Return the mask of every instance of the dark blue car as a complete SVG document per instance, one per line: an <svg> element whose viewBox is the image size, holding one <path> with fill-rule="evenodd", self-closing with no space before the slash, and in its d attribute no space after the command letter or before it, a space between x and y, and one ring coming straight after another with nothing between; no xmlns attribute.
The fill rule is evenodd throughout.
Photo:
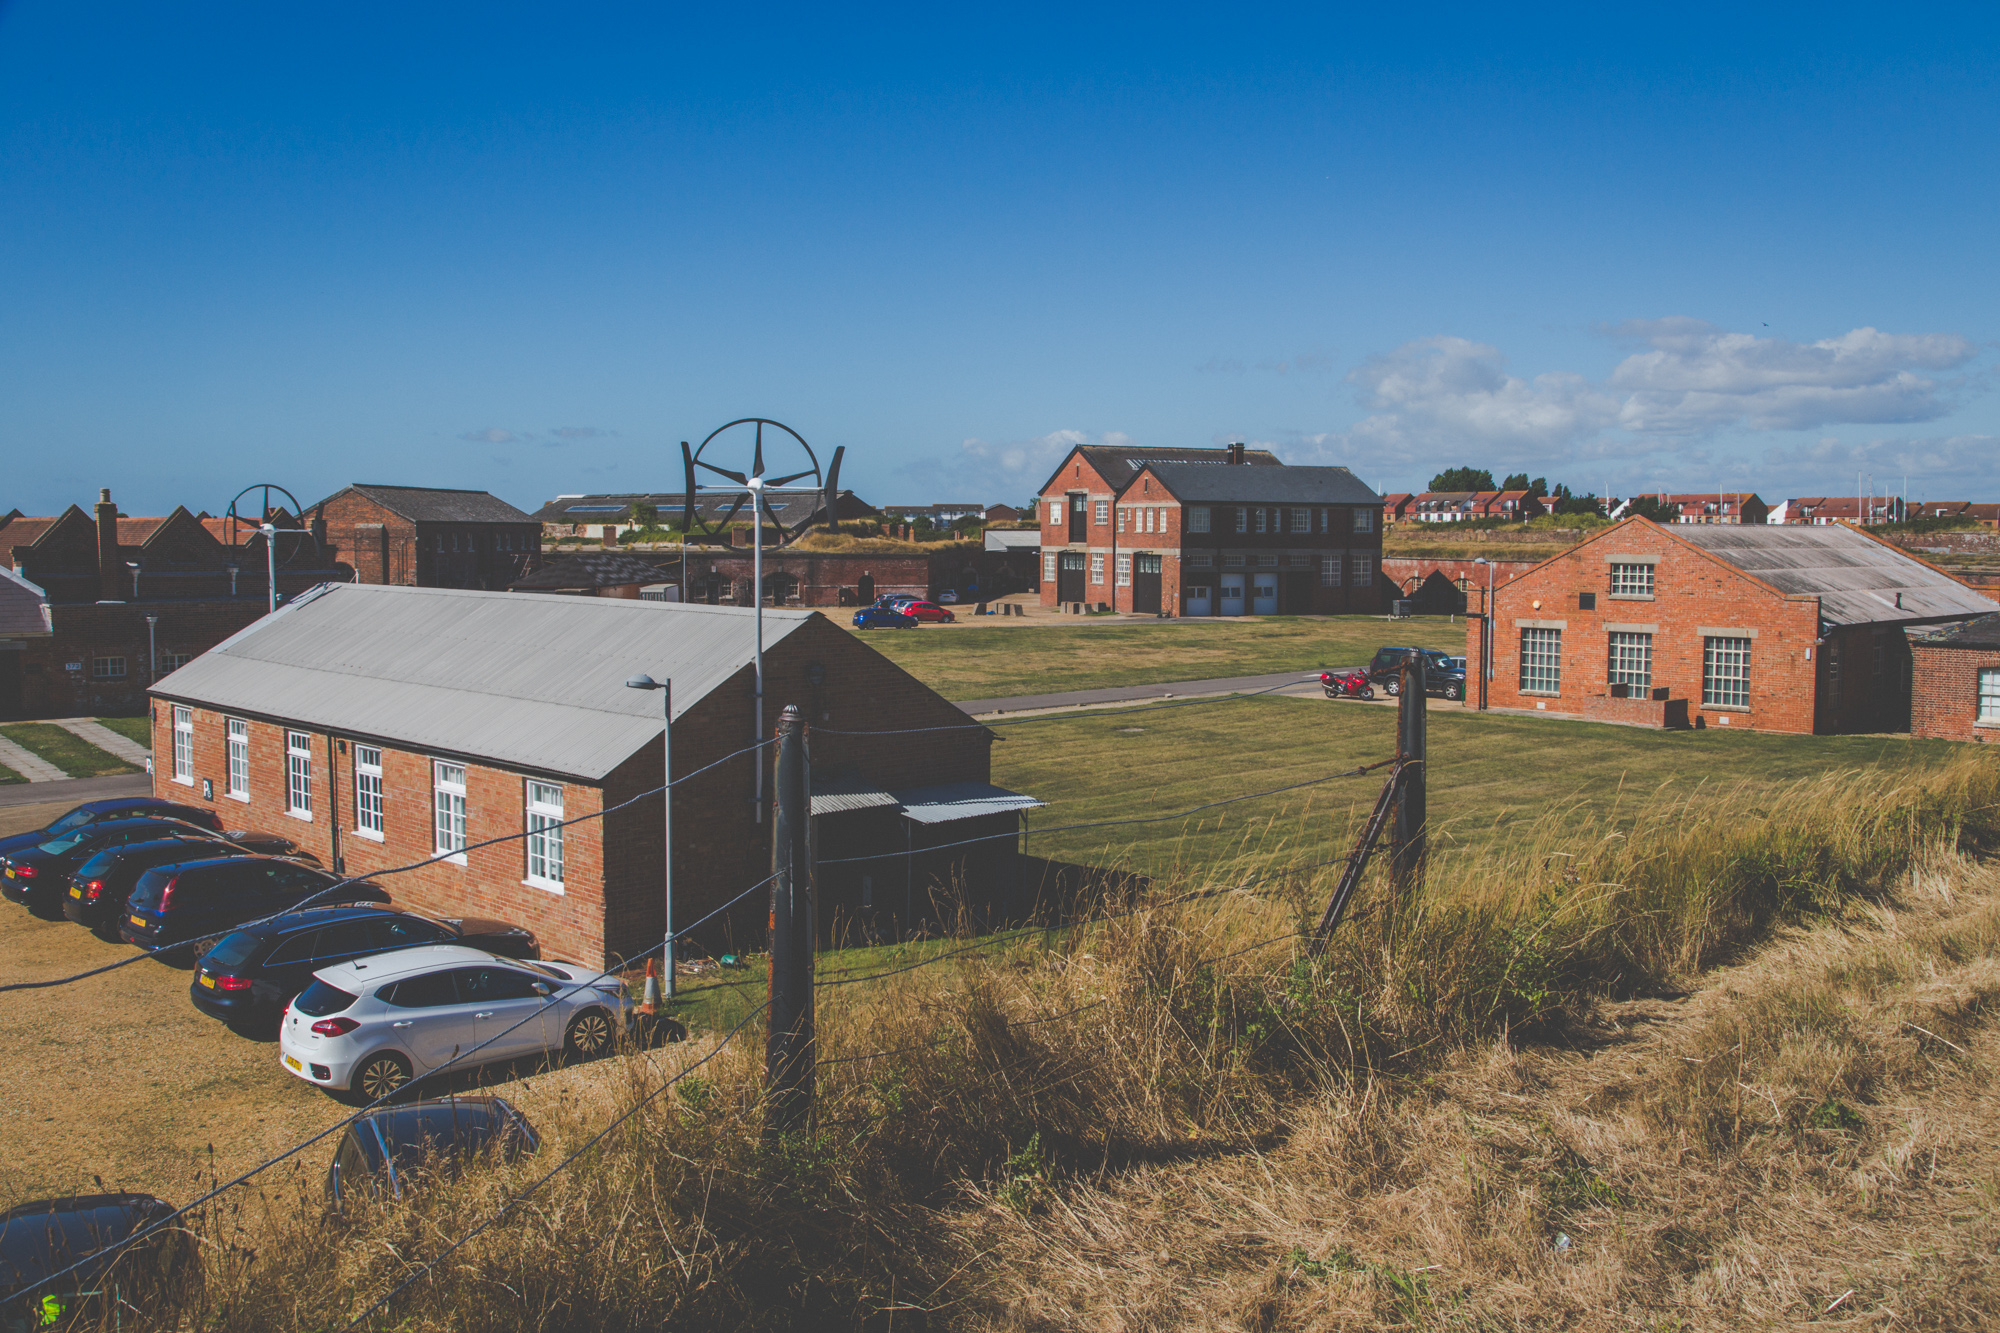
<svg viewBox="0 0 2000 1333"><path fill-rule="evenodd" d="M145 818L177 819L219 832L222 824L213 810L169 801L152 795L101 799L79 805L45 828L0 839L0 857L13 851L35 846L88 824L114 819Z"/></svg>
<svg viewBox="0 0 2000 1333"><path fill-rule="evenodd" d="M853 623L858 629L915 627L921 622L917 618L886 606L876 605L860 609L855 615Z"/></svg>
<svg viewBox="0 0 2000 1333"><path fill-rule="evenodd" d="M205 829L176 820L148 818L95 821L52 836L33 846L15 849L0 858L0 896L43 913L58 909L70 885L70 873L99 853L134 844L170 838L205 841L212 836Z"/></svg>

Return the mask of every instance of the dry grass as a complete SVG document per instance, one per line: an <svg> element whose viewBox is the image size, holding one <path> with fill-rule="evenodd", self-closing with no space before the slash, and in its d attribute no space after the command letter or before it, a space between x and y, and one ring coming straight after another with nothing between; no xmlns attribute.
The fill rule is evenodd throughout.
<svg viewBox="0 0 2000 1333"><path fill-rule="evenodd" d="M900 976L821 990L821 1116L817 1132L770 1148L758 1142L760 1046L736 1043L400 1298L380 1326L412 1329L733 1328L1066 1329L1464 1327L1695 1328L1805 1320L1843 1294L1855 1317L1893 1308L1912 1327L1968 1327L2000 1316L1991 1263L2000 1102L1984 1071L2000 1045L1983 1014L2000 985L2000 882L1962 857L2000 836L2000 766L1981 756L1898 785L1831 777L1746 818L1723 800L1661 808L1621 831L1547 822L1511 845L1438 858L1426 890L1404 903L1374 885L1328 959L1306 961L1292 938L1327 890L1324 875L1246 892L1218 873L1172 886L1200 898L1106 904L1116 920L1037 934ZM206 1220L211 1276L185 1323L244 1329L335 1328L651 1089L712 1047L713 1037L611 1065L545 1118L542 1161L489 1171L329 1230L300 1211L306 1176Z"/></svg>

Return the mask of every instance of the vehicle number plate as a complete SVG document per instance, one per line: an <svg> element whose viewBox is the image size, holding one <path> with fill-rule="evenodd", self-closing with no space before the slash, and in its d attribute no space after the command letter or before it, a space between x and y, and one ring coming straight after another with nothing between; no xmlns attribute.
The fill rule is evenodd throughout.
<svg viewBox="0 0 2000 1333"><path fill-rule="evenodd" d="M197 979L199 984L207 988L213 989L216 984L212 976L204 973L199 975Z"/></svg>
<svg viewBox="0 0 2000 1333"><path fill-rule="evenodd" d="M284 1063L295 1072L302 1072L303 1068L302 1062L297 1058L287 1055L283 1057Z"/></svg>
<svg viewBox="0 0 2000 1333"><path fill-rule="evenodd" d="M129 917L130 924L143 927L148 924L144 918L134 915Z"/></svg>
<svg viewBox="0 0 2000 1333"><path fill-rule="evenodd" d="M5 869L5 876L10 879L15 877L15 872L14 868L10 866Z"/></svg>
<svg viewBox="0 0 2000 1333"><path fill-rule="evenodd" d="M75 887L71 887L70 894L71 897L80 900L83 896L83 892L81 888Z"/></svg>

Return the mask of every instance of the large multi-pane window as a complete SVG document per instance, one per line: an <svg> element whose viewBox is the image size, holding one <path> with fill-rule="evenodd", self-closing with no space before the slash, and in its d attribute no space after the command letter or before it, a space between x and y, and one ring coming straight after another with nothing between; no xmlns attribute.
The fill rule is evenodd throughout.
<svg viewBox="0 0 2000 1333"><path fill-rule="evenodd" d="M1064 510L1063 501L1058 499L1049 501L1049 522L1054 525L1061 525L1064 520Z"/></svg>
<svg viewBox="0 0 2000 1333"><path fill-rule="evenodd" d="M1105 558L1103 554L1091 554L1090 559L1090 582L1094 584L1103 584L1105 580Z"/></svg>
<svg viewBox="0 0 2000 1333"><path fill-rule="evenodd" d="M1057 555L1052 551L1044 554L1043 561L1043 577L1045 581L1054 582L1057 577Z"/></svg>
<svg viewBox="0 0 2000 1333"><path fill-rule="evenodd" d="M1520 688L1525 692L1549 694L1559 694L1561 669L1561 630L1554 628L1521 628L1520 633Z"/></svg>
<svg viewBox="0 0 2000 1333"><path fill-rule="evenodd" d="M1703 704L1730 707L1748 707L1748 682L1752 641L1748 638L1722 637L1705 637L1704 642L1703 679Z"/></svg>
<svg viewBox="0 0 2000 1333"><path fill-rule="evenodd" d="M94 679L124 679L127 675L127 659L122 656L94 656L92 660L92 675Z"/></svg>
<svg viewBox="0 0 2000 1333"><path fill-rule="evenodd" d="M467 844L467 803L466 770L464 766L440 761L434 763L434 805L435 851L454 855L462 861Z"/></svg>
<svg viewBox="0 0 2000 1333"><path fill-rule="evenodd" d="M1235 532L1245 534L1248 530L1248 508L1238 507L1235 510Z"/></svg>
<svg viewBox="0 0 2000 1333"><path fill-rule="evenodd" d="M1308 508L1292 508L1291 513L1291 522L1290 531L1294 533L1309 533L1312 529L1312 511Z"/></svg>
<svg viewBox="0 0 2000 1333"><path fill-rule="evenodd" d="M1206 533L1210 532L1211 512L1208 506L1195 506L1188 509L1188 531L1192 533Z"/></svg>
<svg viewBox="0 0 2000 1333"><path fill-rule="evenodd" d="M1351 586L1359 588L1372 586L1374 567L1374 557L1370 555L1356 555L1352 557L1351 574Z"/></svg>
<svg viewBox="0 0 2000 1333"><path fill-rule="evenodd" d="M193 781L193 725L192 708L184 706L172 706L172 760L174 781L191 785Z"/></svg>
<svg viewBox="0 0 2000 1333"><path fill-rule="evenodd" d="M1321 565L1321 582L1323 587L1334 588L1342 586L1343 557L1339 555L1322 556Z"/></svg>
<svg viewBox="0 0 2000 1333"><path fill-rule="evenodd" d="M1373 511L1365 508L1358 508L1353 511L1353 531L1357 533L1368 533L1372 532Z"/></svg>
<svg viewBox="0 0 2000 1333"><path fill-rule="evenodd" d="M1642 563L1613 563L1610 567L1610 595L1615 596L1640 596L1649 597L1654 594L1654 565Z"/></svg>
<svg viewBox="0 0 2000 1333"><path fill-rule="evenodd" d="M249 800L249 725L245 719L229 718L226 722L226 795L241 800Z"/></svg>
<svg viewBox="0 0 2000 1333"><path fill-rule="evenodd" d="M2000 724L2000 669L1982 669L1979 674L1978 691L1978 722Z"/></svg>
<svg viewBox="0 0 2000 1333"><path fill-rule="evenodd" d="M562 786L530 780L526 785L527 874L529 881L546 886L559 887L563 884L563 840L564 794Z"/></svg>
<svg viewBox="0 0 2000 1333"><path fill-rule="evenodd" d="M1132 559L1130 555L1120 554L1116 560L1116 586L1130 586L1132 581Z"/></svg>
<svg viewBox="0 0 2000 1333"><path fill-rule="evenodd" d="M286 731L286 812L297 817L310 818L312 811L311 758L311 735L305 732Z"/></svg>
<svg viewBox="0 0 2000 1333"><path fill-rule="evenodd" d="M355 789L356 833L380 840L385 835L382 756L380 748L356 744L355 749Z"/></svg>
<svg viewBox="0 0 2000 1333"><path fill-rule="evenodd" d="M1094 503L1094 521L1097 526L1106 526L1109 521L1109 500L1099 500Z"/></svg>
<svg viewBox="0 0 2000 1333"><path fill-rule="evenodd" d="M1651 685L1652 634L1644 632L1614 632L1609 633L1609 682L1613 685L1624 685L1637 689L1648 689Z"/></svg>

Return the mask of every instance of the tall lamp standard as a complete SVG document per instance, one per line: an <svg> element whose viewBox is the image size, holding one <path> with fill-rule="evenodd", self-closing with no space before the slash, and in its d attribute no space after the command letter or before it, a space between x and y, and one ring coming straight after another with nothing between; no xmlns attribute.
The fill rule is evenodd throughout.
<svg viewBox="0 0 2000 1333"><path fill-rule="evenodd" d="M668 1000L675 997L675 940L672 865L672 814L673 800L671 750L671 681L656 681L644 673L627 680L626 687L644 690L661 690L663 697L663 783L664 835L665 953L663 987L664 995Z"/></svg>
<svg viewBox="0 0 2000 1333"><path fill-rule="evenodd" d="M1488 692L1492 669L1492 644L1494 629L1493 603L1494 591L1494 564L1488 557L1477 557L1474 563L1486 566L1488 579L1484 606L1479 695L1479 710L1483 711L1488 708Z"/></svg>
<svg viewBox="0 0 2000 1333"><path fill-rule="evenodd" d="M158 657L156 643L156 628L159 617L155 614L147 614L145 620L148 625L149 641L149 668L148 672L149 686L157 682L157 671Z"/></svg>
<svg viewBox="0 0 2000 1333"><path fill-rule="evenodd" d="M275 535L278 530L273 524L267 522L260 525L258 530L265 536L267 555L267 580L269 611L274 613L277 608L277 596L275 582Z"/></svg>

